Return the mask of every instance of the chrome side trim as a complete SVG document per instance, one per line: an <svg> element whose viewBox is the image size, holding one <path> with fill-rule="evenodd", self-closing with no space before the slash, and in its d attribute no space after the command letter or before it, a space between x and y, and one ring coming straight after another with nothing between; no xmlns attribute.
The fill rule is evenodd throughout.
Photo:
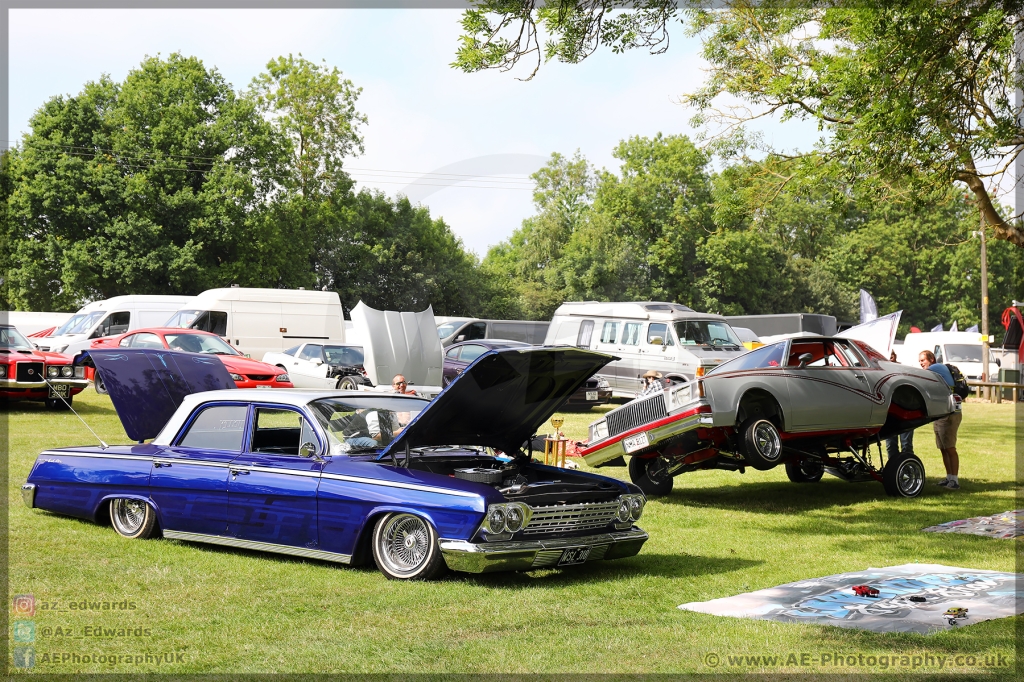
<svg viewBox="0 0 1024 682"><path fill-rule="evenodd" d="M25 505L29 508L34 508L34 499L37 487L36 484L26 483L21 486L22 499Z"/></svg>
<svg viewBox="0 0 1024 682"><path fill-rule="evenodd" d="M69 451L44 451L39 456L70 457L80 457L110 459L117 459L151 461L153 460L153 456L126 455L106 453L92 453Z"/></svg>
<svg viewBox="0 0 1024 682"><path fill-rule="evenodd" d="M243 469L251 471L261 472L265 473L282 474L298 476L319 478L322 472L316 471L310 471L296 470L284 468L277 469L277 468L241 464L232 466L231 469Z"/></svg>
<svg viewBox="0 0 1024 682"><path fill-rule="evenodd" d="M153 459L155 465L161 465L186 464L200 466L205 466L217 468L228 468L231 463L219 462L215 462L200 460L194 460L186 458L169 458L159 457Z"/></svg>
<svg viewBox="0 0 1024 682"><path fill-rule="evenodd" d="M270 552L347 564L351 562L351 555L337 553L314 549L254 541L231 537L210 535L180 531L164 530L163 534L164 538L226 546L237 548Z"/></svg>
<svg viewBox="0 0 1024 682"><path fill-rule="evenodd" d="M387 481L335 474L323 473L321 477L327 479L331 479L370 485L375 485L407 489L464 497L479 498L479 494L462 491L415 484Z"/></svg>
<svg viewBox="0 0 1024 682"><path fill-rule="evenodd" d="M572 547L588 546L593 548L590 560L621 558L636 555L649 537L641 528L634 527L630 530L586 536L524 541L474 543L462 540L439 539L439 545L444 559L448 567L454 570L475 573L515 570L524 570L557 564L563 550Z"/></svg>

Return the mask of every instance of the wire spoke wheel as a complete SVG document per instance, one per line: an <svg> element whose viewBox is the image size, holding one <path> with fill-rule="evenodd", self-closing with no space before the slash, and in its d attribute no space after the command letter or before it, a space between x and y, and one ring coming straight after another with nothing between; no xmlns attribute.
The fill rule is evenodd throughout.
<svg viewBox="0 0 1024 682"><path fill-rule="evenodd" d="M909 459L902 462L897 471L897 485L901 494L908 497L912 497L918 493L924 484L924 471L919 461Z"/></svg>
<svg viewBox="0 0 1024 682"><path fill-rule="evenodd" d="M388 578L405 579L430 578L443 568L444 562L440 555L436 533L424 519L409 513L397 513L385 517L379 521L374 531L373 552L379 568Z"/></svg>
<svg viewBox="0 0 1024 682"><path fill-rule="evenodd" d="M135 499L122 499L111 500L110 509L110 518L115 531L122 536L130 538L145 538L150 536L155 525L155 515L152 509L146 502Z"/></svg>
<svg viewBox="0 0 1024 682"><path fill-rule="evenodd" d="M762 421L756 424L754 430L754 440L759 454L766 460L777 460L781 453L781 443L778 432L770 422Z"/></svg>

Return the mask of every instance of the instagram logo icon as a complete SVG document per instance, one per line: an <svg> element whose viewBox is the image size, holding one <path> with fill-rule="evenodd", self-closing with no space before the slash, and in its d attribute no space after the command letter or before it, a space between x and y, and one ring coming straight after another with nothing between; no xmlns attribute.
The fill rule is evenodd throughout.
<svg viewBox="0 0 1024 682"><path fill-rule="evenodd" d="M32 594L14 595L12 606L14 615L23 616L33 616L35 612L35 600Z"/></svg>

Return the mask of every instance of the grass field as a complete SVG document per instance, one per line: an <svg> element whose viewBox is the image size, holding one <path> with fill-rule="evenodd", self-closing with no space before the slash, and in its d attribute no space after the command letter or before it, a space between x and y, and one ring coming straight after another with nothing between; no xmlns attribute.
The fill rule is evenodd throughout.
<svg viewBox="0 0 1024 682"><path fill-rule="evenodd" d="M900 678L940 669L727 664L728 655L778 655L783 661L826 652L871 656L1001 656L1011 667L955 671L1013 676L1015 618L986 622L928 636L876 633L827 627L724 618L677 610L680 603L723 597L814 576L918 561L1012 572L1021 543L970 536L923 534L919 529L939 522L1015 509L1013 406L966 404L960 442L962 489L954 493L932 485L942 466L928 427L919 432L915 444L930 474L925 495L912 501L887 498L879 484L848 484L828 477L817 485L790 484L782 472L700 472L678 478L672 496L650 502L640 524L652 537L638 557L565 569L482 576L455 574L435 583L390 582L374 569L352 569L314 561L165 540L125 541L110 528L24 508L18 489L42 449L96 442L73 414L48 412L39 404L16 404L6 408L9 447L10 595L31 594L35 599L35 665L30 672L218 672L421 672L666 673L697 672L874 673ZM108 399L87 390L74 402L93 428L110 444L128 442ZM596 413L566 415L565 434L580 439ZM112 665L83 656L129 656ZM626 478L625 468L603 468L600 472ZM128 608L104 611L104 600ZM709 666L710 654L719 655L719 667Z"/></svg>

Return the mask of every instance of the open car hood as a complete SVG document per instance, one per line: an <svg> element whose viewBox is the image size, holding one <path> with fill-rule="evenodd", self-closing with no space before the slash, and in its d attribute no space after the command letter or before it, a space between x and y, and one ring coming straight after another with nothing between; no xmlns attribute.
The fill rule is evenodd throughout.
<svg viewBox="0 0 1024 682"><path fill-rule="evenodd" d="M351 319L357 335L363 343L364 361L363 366L371 382L375 385L389 385L396 374L403 374L411 385L440 386L442 378L443 352L431 306L421 313L381 311L370 308L360 301L351 312Z"/></svg>
<svg viewBox="0 0 1024 682"><path fill-rule="evenodd" d="M616 357L573 347L493 350L483 354L434 399L385 449L381 455L423 446L468 445L489 446L511 455L519 452L524 442L540 428L589 377Z"/></svg>
<svg viewBox="0 0 1024 682"><path fill-rule="evenodd" d="M81 362L89 357L100 374L116 411L129 437L139 442L154 438L174 413L186 395L210 390L231 389L236 387L218 356L153 349L120 349L114 350L91 349L82 353L75 361Z"/></svg>

